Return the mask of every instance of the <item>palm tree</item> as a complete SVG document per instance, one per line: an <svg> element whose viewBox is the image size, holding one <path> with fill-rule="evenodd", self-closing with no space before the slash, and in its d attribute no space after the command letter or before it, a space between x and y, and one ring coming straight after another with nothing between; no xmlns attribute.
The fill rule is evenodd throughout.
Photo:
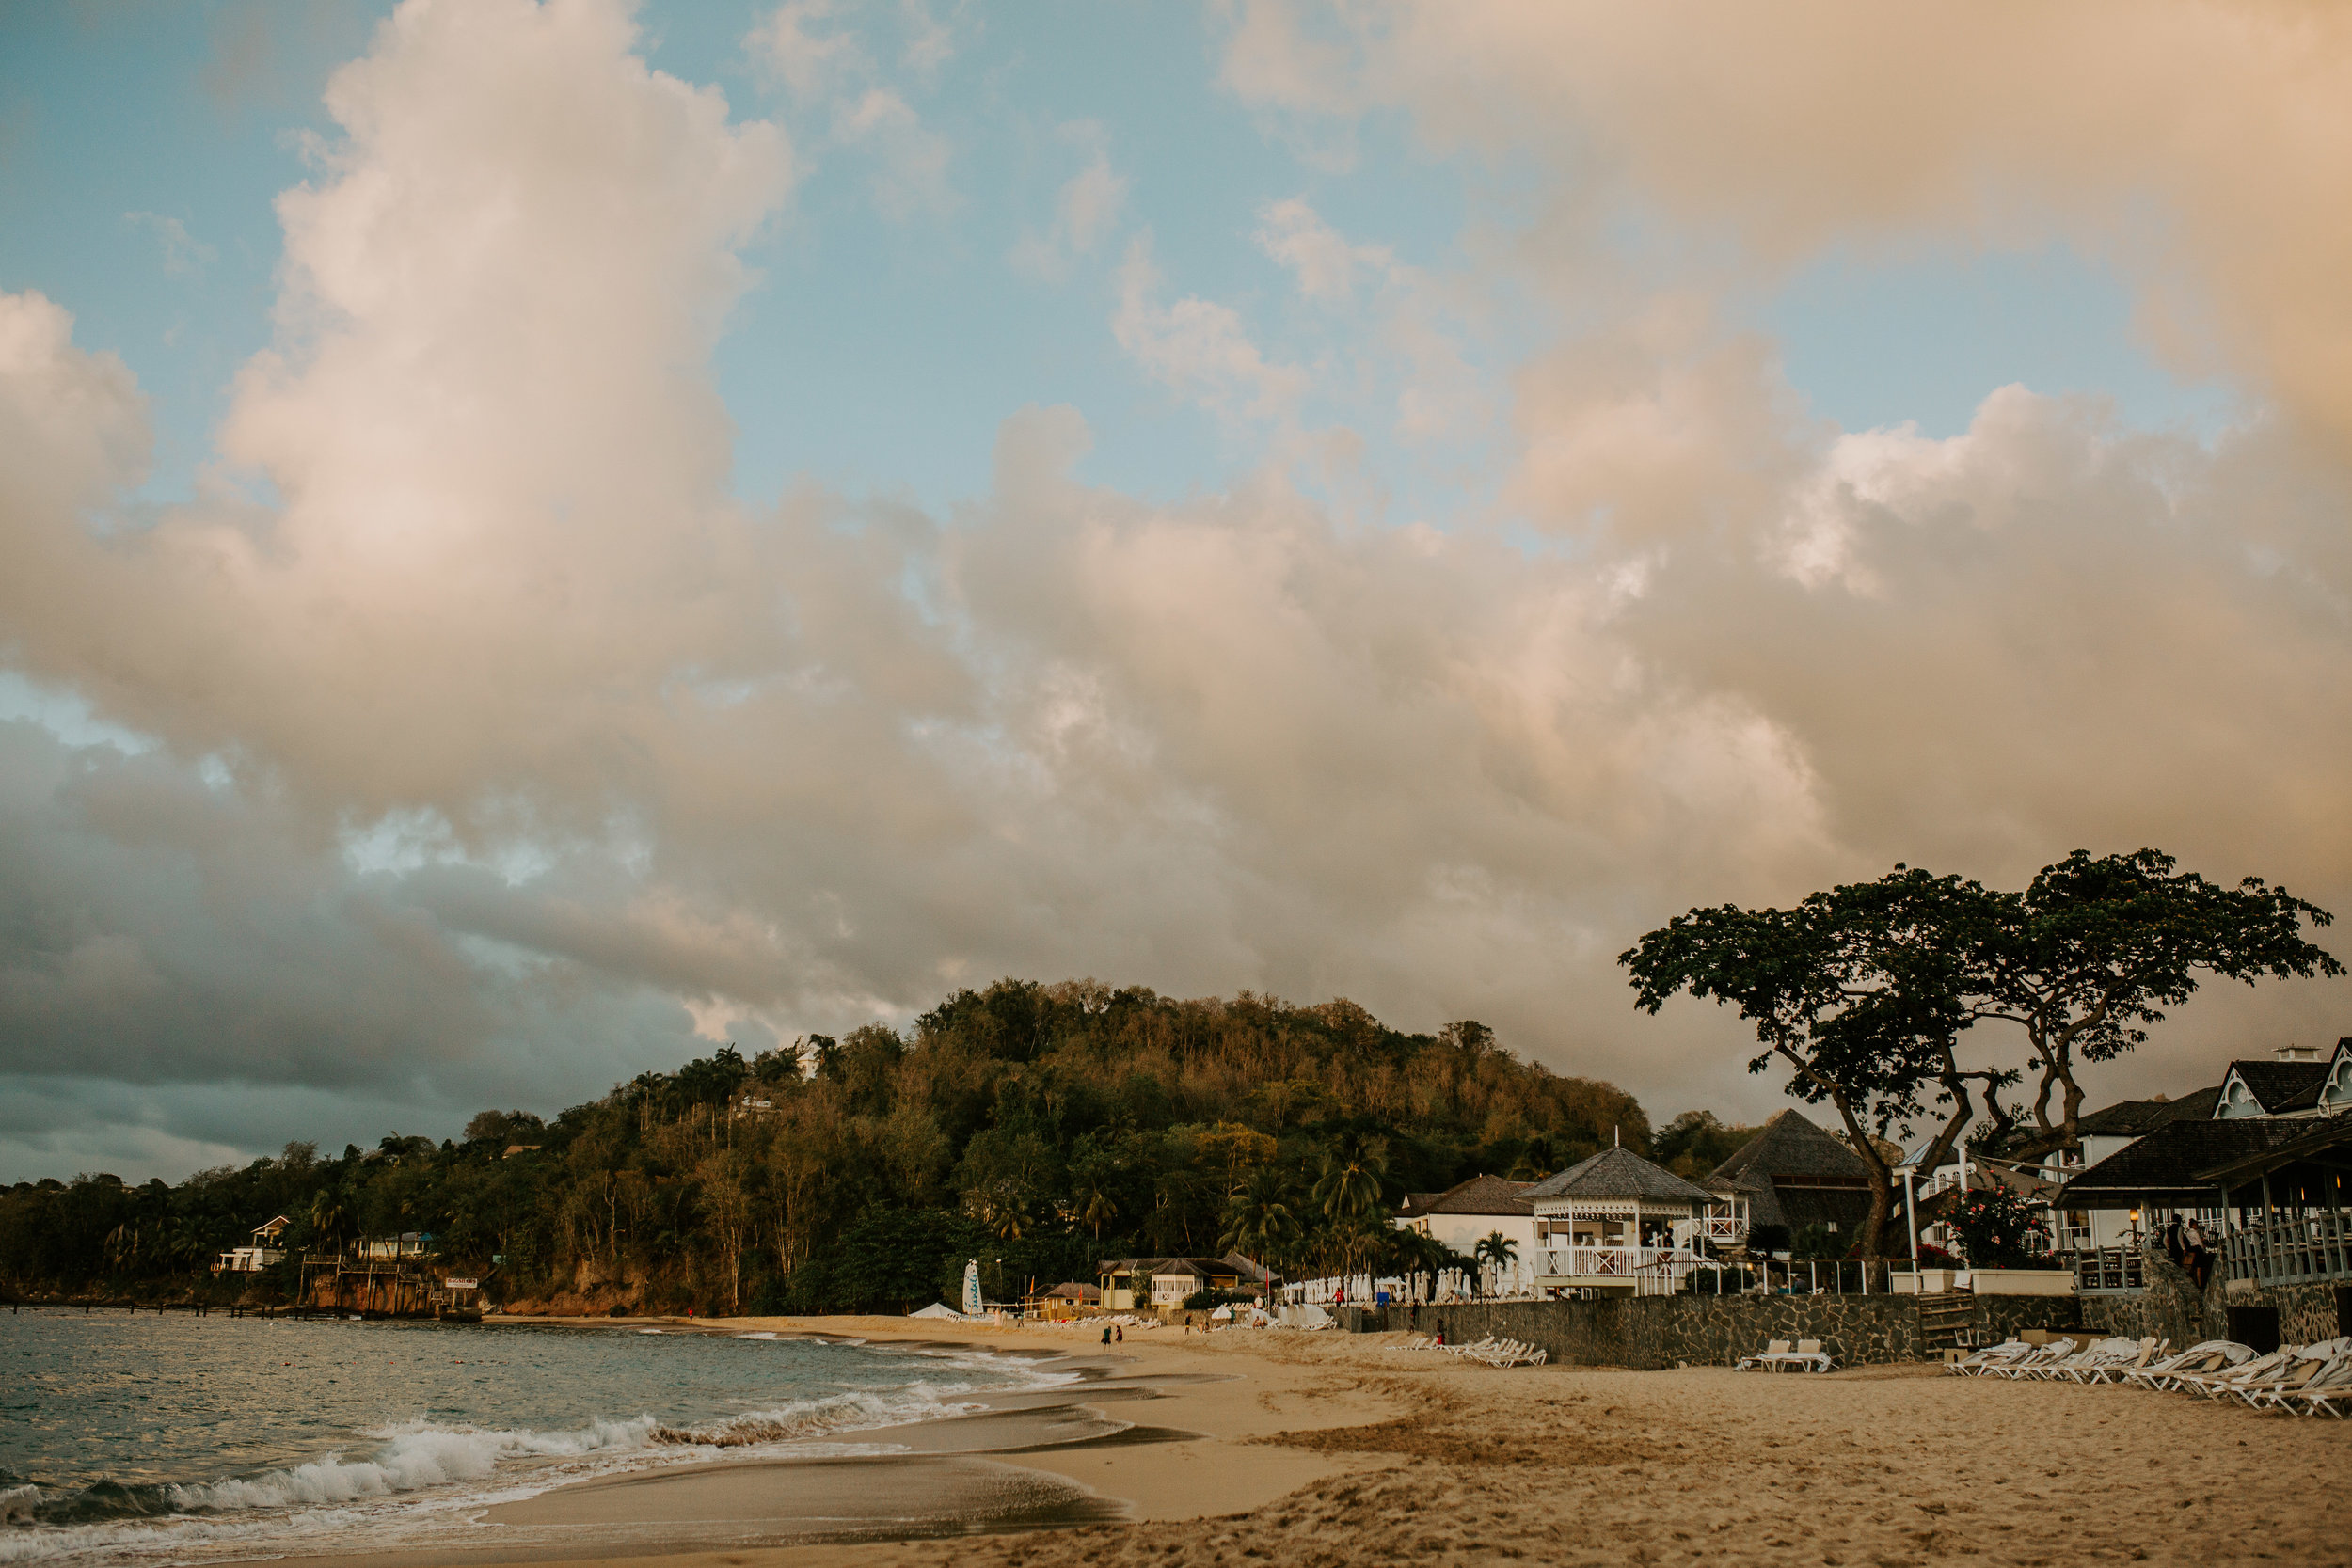
<svg viewBox="0 0 2352 1568"><path fill-rule="evenodd" d="M1477 1243L1473 1250L1474 1259L1482 1264L1493 1267L1499 1278L1502 1271L1516 1262L1518 1252L1517 1243L1497 1229Z"/></svg>
<svg viewBox="0 0 2352 1568"><path fill-rule="evenodd" d="M334 1188L323 1188L314 1196L309 1215L312 1231L321 1251L340 1255L354 1227L351 1213Z"/></svg>
<svg viewBox="0 0 2352 1568"><path fill-rule="evenodd" d="M1279 1253L1295 1242L1303 1229L1286 1200L1282 1184L1273 1169L1262 1167L1250 1172L1230 1196L1225 1213L1225 1228L1217 1243L1222 1248L1242 1253L1263 1268L1265 1256Z"/></svg>
<svg viewBox="0 0 2352 1568"><path fill-rule="evenodd" d="M1323 1154L1320 1176L1310 1196L1335 1224L1359 1218L1379 1207L1387 1169L1384 1139L1356 1132L1343 1132Z"/></svg>

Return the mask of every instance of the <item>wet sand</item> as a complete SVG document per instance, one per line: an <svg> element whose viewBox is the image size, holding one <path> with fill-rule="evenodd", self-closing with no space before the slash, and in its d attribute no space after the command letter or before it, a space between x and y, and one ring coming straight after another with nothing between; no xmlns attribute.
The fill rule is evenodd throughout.
<svg viewBox="0 0 2352 1568"><path fill-rule="evenodd" d="M2337 1496L2352 1465L2352 1422L2300 1420L2137 1388L1954 1379L1927 1367L1863 1368L1823 1376L1741 1374L1712 1368L1654 1373L1565 1366L1499 1370L1395 1346L1392 1337L1236 1331L1189 1338L1164 1331L1130 1337L1127 1361L1106 1369L1092 1418L1136 1422L1146 1440L1068 1426L1078 1440L1044 1449L961 1453L952 1432L937 1433L888 1480L911 1503L975 1511L969 1524L868 1533L804 1544L753 1545L741 1515L765 1506L788 1534L835 1484L846 1496L855 1477L800 1465L707 1465L554 1492L520 1505L576 1521L564 1541L437 1560L611 1562L660 1552L665 1568L1051 1568L1103 1563L1175 1568L1241 1563L1485 1562L1822 1565L2159 1563L2352 1563ZM1099 1349L1064 1331L957 1331L976 1346ZM738 1530L723 1550L712 1527Z"/></svg>

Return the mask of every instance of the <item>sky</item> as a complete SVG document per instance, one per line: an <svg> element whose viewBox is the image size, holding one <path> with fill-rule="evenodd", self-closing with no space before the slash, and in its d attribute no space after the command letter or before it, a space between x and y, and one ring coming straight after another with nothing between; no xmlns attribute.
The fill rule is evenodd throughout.
<svg viewBox="0 0 2352 1568"><path fill-rule="evenodd" d="M1906 862L2015 886L2069 851L2164 847L2213 878L2256 875L2352 911L2352 15L2291 4L1992 4L1955 13L1801 0L1769 9L1491 0L1050 4L233 0L173 7L0 4L0 1181L93 1170L171 1179L306 1139L451 1134L485 1105L551 1112L692 1055L913 1018L961 985L1085 976L1181 995L1348 996L1407 1030L1477 1017L1523 1056L1624 1085L1650 1110L1757 1117L1785 1102L1729 1020L1693 1002L1637 1014L1614 955L1691 905L1783 902ZM2348 1033L2342 981L2207 990L2091 1084L2094 1100L2210 1084L2223 1060Z"/></svg>

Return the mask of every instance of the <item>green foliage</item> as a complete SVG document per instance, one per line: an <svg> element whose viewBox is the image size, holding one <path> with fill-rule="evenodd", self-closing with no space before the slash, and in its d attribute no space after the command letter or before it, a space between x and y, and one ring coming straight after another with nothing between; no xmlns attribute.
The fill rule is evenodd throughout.
<svg viewBox="0 0 2352 1568"><path fill-rule="evenodd" d="M1857 1240L1866 1259L1891 1254L1892 1170L1872 1141L1931 1124L1922 1167L1936 1168L1973 1115L1972 1085L1988 1100L2023 1078L2018 1067L1963 1068L1956 1053L1963 1033L1992 1023L2041 1081L2034 1110L2042 1148L2075 1145L2081 1098L2073 1065L2110 1057L2144 1040L2144 1025L2193 994L2204 974L2243 980L2345 973L2340 963L2303 938L2303 925L2328 926L2328 912L2251 878L2231 889L2176 871L2170 856L2147 850L2095 859L2081 850L2042 870L2021 895L1899 864L1886 877L1811 895L1792 909L1695 908L1648 934L1621 957L1641 1008L1654 1013L1681 991L1735 1008L1763 1047L1749 1069L1784 1071L1791 1096L1833 1106L1869 1174L1870 1212ZM2048 1117L2053 1092L2061 1099L2058 1122ZM1994 1110L1996 1134L2009 1118Z"/></svg>
<svg viewBox="0 0 2352 1568"><path fill-rule="evenodd" d="M958 1296L964 1261L979 1259L992 1301L1094 1277L1100 1258L1241 1253L1293 1276L1369 1263L1420 1269L1389 1223L1395 1199L1534 1158L1555 1168L1608 1144L1613 1130L1645 1148L1649 1124L1629 1095L1514 1059L1474 1021L1428 1036L1395 1032L1347 1001L1300 1007L1256 995L1177 1002L1146 990L1010 980L948 997L902 1036L879 1023L746 1058L731 1046L669 1073L646 1072L560 1115L488 1109L448 1144L399 1133L325 1161L307 1144L249 1166L134 1190L100 1176L0 1191L0 1283L24 1291L195 1283L207 1261L276 1212L293 1220L292 1246L331 1253L380 1232L430 1232L448 1263L485 1276L495 1299L608 1310L616 1299L653 1308L896 1311Z"/></svg>
<svg viewBox="0 0 2352 1568"><path fill-rule="evenodd" d="M1944 1216L1971 1268L2015 1268L2028 1266L2038 1253L2046 1249L2046 1230L2037 1210L2011 1189L1970 1190Z"/></svg>

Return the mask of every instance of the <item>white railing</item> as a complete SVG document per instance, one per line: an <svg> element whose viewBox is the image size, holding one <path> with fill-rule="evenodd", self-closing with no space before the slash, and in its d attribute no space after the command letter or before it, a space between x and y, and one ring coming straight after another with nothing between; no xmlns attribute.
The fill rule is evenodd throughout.
<svg viewBox="0 0 2352 1568"><path fill-rule="evenodd" d="M1677 1250L1694 1250L1694 1242L1703 1240L1719 1246L1736 1245L1743 1241L1748 1228L1746 1220L1729 1215L1709 1215L1674 1221L1673 1230Z"/></svg>
<svg viewBox="0 0 2352 1568"><path fill-rule="evenodd" d="M1537 1274L1543 1276L1630 1277L1645 1270L1666 1267L1677 1260L1674 1249L1651 1247L1595 1246L1575 1246L1540 1251Z"/></svg>

